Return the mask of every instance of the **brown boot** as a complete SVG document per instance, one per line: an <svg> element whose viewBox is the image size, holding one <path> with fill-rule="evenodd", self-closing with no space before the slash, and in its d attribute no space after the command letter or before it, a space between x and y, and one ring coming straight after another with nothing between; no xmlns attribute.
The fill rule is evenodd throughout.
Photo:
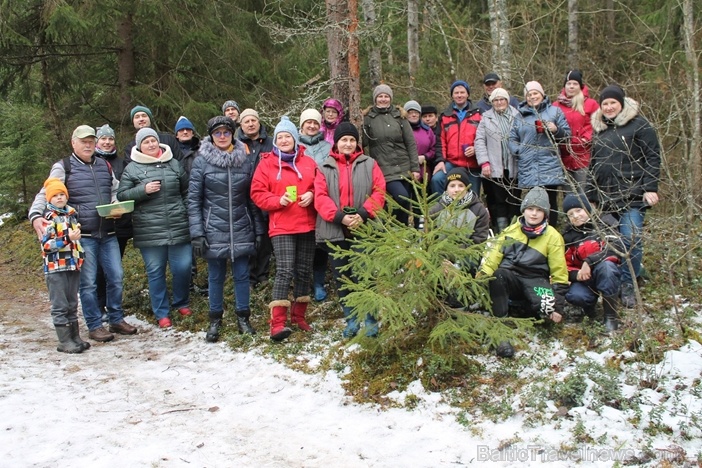
<svg viewBox="0 0 702 468"><path fill-rule="evenodd" d="M114 324L110 324L109 329L110 332L119 334L124 335L132 335L137 334L137 328L131 325L124 320Z"/></svg>
<svg viewBox="0 0 702 468"><path fill-rule="evenodd" d="M109 332L103 327L99 327L89 332L89 338L95 341L102 342L108 342L114 340L114 335Z"/></svg>
<svg viewBox="0 0 702 468"><path fill-rule="evenodd" d="M305 315L308 305L310 301L310 296L304 296L302 297L296 298L291 308L291 322L299 327L302 331L312 331L312 327L305 321Z"/></svg>
<svg viewBox="0 0 702 468"><path fill-rule="evenodd" d="M277 300L271 302L269 306L271 310L270 335L271 340L276 341L281 341L288 337L292 332L292 330L286 326L288 310L290 306L290 301L284 300Z"/></svg>

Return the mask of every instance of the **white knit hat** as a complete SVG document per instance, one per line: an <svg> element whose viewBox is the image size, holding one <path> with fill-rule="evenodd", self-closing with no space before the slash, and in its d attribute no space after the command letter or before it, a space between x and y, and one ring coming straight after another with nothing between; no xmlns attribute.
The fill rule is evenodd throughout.
<svg viewBox="0 0 702 468"><path fill-rule="evenodd" d="M299 125L300 129L304 123L309 120L314 120L321 125L322 121L322 116L320 112L315 109L310 108L303 111L300 116Z"/></svg>

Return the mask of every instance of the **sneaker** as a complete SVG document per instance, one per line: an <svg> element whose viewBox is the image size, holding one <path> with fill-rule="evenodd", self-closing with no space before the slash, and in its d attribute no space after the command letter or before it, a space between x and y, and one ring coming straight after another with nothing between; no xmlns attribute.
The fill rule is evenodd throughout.
<svg viewBox="0 0 702 468"><path fill-rule="evenodd" d="M168 328L172 327L172 323L169 317L165 317L158 320L158 324L160 328Z"/></svg>
<svg viewBox="0 0 702 468"><path fill-rule="evenodd" d="M178 311L181 316L188 316L192 315L192 310L188 307L182 307L184 308L179 308Z"/></svg>
<svg viewBox="0 0 702 468"><path fill-rule="evenodd" d="M95 341L102 342L108 342L114 340L114 335L106 330L104 327L100 327L93 330L89 331L89 338Z"/></svg>
<svg viewBox="0 0 702 468"><path fill-rule="evenodd" d="M114 324L110 324L109 331L113 333L117 333L123 335L132 335L137 334L137 328L131 325L124 320Z"/></svg>
<svg viewBox="0 0 702 468"><path fill-rule="evenodd" d="M623 307L630 309L634 308L636 305L636 297L634 289L633 284L629 283L624 283L622 287L620 296Z"/></svg>

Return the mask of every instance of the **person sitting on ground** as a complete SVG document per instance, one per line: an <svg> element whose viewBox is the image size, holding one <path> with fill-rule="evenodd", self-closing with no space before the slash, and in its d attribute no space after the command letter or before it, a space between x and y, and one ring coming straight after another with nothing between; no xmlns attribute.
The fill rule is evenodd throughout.
<svg viewBox="0 0 702 468"><path fill-rule="evenodd" d="M51 316L59 341L57 351L72 354L81 353L91 345L80 338L77 314L78 304L78 293L80 282L80 270L85 254L80 244L81 232L75 209L67 205L68 192L64 184L58 178L48 178L44 184L47 205L42 217L50 222L41 240L45 276L51 304Z"/></svg>
<svg viewBox="0 0 702 468"><path fill-rule="evenodd" d="M509 315L530 316L549 319L557 323L561 321L565 302L565 293L568 287L568 278L563 237L557 230L548 224L548 216L550 209L548 195L543 187L534 187L525 196L521 205L522 216L501 233L491 247L478 274L494 278L489 282L489 290L492 301L492 312L495 317L505 317ZM497 353L500 357L513 357L514 349L510 342L505 341L498 346ZM523 303L526 310L519 311L509 306L512 301L519 301Z"/></svg>
<svg viewBox="0 0 702 468"><path fill-rule="evenodd" d="M429 215L437 218L437 227L450 223L454 226L465 231L467 237L464 244L469 245L480 244L488 239L490 226L490 215L478 196L471 190L468 171L461 167L454 167L447 175L447 183L446 190L441 196L435 205L430 208ZM473 274L477 271L478 264L467 259L447 259L445 263L446 268L454 267L464 269ZM450 295L447 301L452 307L464 307L465 305L459 303L454 296Z"/></svg>
<svg viewBox="0 0 702 468"><path fill-rule="evenodd" d="M609 215L601 217L601 223L596 223L593 219L593 209L584 195L568 194L563 201L563 209L566 213L569 223L563 235L566 248L566 256L570 285L565 297L566 301L582 308L585 316L594 319L598 296L603 296L604 324L608 332L616 331L619 325L617 313L618 297L621 284L619 265L620 260L616 251L624 252L624 246L616 231L617 223L613 216Z"/></svg>

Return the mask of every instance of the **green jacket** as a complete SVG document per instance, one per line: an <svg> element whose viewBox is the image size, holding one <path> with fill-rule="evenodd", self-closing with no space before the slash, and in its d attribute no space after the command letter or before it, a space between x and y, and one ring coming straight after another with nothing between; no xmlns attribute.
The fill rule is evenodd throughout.
<svg viewBox="0 0 702 468"><path fill-rule="evenodd" d="M398 107L392 107L385 109L379 109L374 106L364 111L363 134L363 148L365 153L376 160L384 175L386 182L390 182L406 178L411 179L411 172L420 172L415 138L410 124L405 118L404 110Z"/></svg>

